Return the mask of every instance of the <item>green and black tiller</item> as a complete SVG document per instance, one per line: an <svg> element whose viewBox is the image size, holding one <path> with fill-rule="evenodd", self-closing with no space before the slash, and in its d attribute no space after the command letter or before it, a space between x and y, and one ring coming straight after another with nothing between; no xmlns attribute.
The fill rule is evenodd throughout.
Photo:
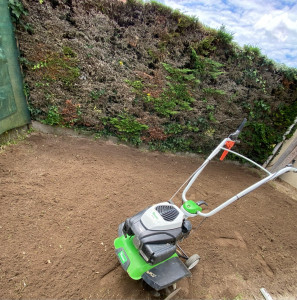
<svg viewBox="0 0 297 300"><path fill-rule="evenodd" d="M190 271L199 261L200 257L196 254L188 257L178 244L178 242L189 236L192 226L188 218L198 216L206 218L210 217L237 200L269 181L274 179L283 174L290 171L297 172L297 169L290 165L274 173L270 172L255 162L240 154L231 150L247 120L245 119L237 130L222 141L214 150L204 162L188 179L178 190L169 201L156 204L141 211L135 215L127 219L119 225L118 236L114 241L115 251L118 258L123 268L133 280L141 280L158 293L166 291L171 296L179 291L176 288L176 282L185 277L192 276ZM187 199L187 192L203 170L214 157L221 152L223 151L220 159L223 160L228 152L232 153L246 160L266 172L267 176L240 192L209 212L205 213L202 212L202 204L207 205L204 201L196 202ZM176 206L172 200L185 184L187 184L182 193L182 197L183 203L181 207Z"/></svg>

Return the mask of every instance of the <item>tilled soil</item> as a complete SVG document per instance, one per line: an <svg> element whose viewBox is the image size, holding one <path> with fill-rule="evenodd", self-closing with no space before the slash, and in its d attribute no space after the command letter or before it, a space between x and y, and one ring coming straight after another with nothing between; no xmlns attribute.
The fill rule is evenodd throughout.
<svg viewBox="0 0 297 300"><path fill-rule="evenodd" d="M0 299L152 299L150 293L144 290L140 282L131 280L118 263L112 243L117 236L118 224L149 205L168 200L193 171L204 161L200 158L143 151L107 142L88 139L39 133L33 133L26 140L6 148L0 155ZM294 298L297 294L297 245L296 224L297 201L293 200L296 190L291 188L291 196L267 184L207 220L198 228L202 218L192 218L193 229L189 237L182 244L184 250L189 254L199 253L202 261L192 270L193 276L177 283L182 288L176 298L191 299L262 299L259 289L264 287L274 299ZM225 162L212 162L203 173L189 194L191 200L206 200L210 209L259 179L258 173L245 167ZM180 194L174 203L181 205Z"/></svg>

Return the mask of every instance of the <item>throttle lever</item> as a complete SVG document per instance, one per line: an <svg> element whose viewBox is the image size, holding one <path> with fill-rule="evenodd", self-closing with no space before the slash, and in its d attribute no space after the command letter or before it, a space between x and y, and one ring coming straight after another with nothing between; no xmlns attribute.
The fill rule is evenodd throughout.
<svg viewBox="0 0 297 300"><path fill-rule="evenodd" d="M204 201L202 200L195 203L199 206L204 205L208 206L208 204Z"/></svg>

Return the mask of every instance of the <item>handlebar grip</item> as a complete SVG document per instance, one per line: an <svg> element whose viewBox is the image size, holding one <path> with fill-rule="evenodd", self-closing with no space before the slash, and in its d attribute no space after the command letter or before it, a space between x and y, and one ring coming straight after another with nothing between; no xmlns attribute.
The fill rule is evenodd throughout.
<svg viewBox="0 0 297 300"><path fill-rule="evenodd" d="M235 132L229 135L229 138L234 141L236 141L244 126L247 121L247 120L245 117L242 122L238 128Z"/></svg>
<svg viewBox="0 0 297 300"><path fill-rule="evenodd" d="M241 132L244 126L247 121L247 120L245 117L241 124L237 130L237 131Z"/></svg>

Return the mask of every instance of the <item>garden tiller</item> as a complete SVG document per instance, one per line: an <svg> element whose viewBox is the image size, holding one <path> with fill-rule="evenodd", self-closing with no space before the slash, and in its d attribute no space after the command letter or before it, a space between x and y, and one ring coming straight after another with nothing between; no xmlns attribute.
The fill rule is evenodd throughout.
<svg viewBox="0 0 297 300"><path fill-rule="evenodd" d="M144 284L152 288L157 294L161 292L171 293L170 295L177 293L176 282L185 277L192 276L190 271L199 261L200 257L196 254L188 257L181 248L178 243L188 236L192 228L189 218L197 216L207 218L212 216L235 201L269 181L289 171L297 172L297 169L289 165L273 174L255 162L238 153L231 150L244 126L246 119L244 120L237 130L222 141L214 150L204 162L188 179L178 190L169 201L156 204L141 211L135 215L127 219L119 225L118 232L118 238L115 239L114 244L117 256L123 268L133 280L142 280ZM202 205L208 205L203 201L196 202L187 199L187 192L203 170L214 157L223 150L220 160L223 160L228 152L232 153L246 160L266 172L267 176L234 196L206 214L202 212ZM181 207L176 206L172 200L185 184L187 184L182 193L182 197L183 203Z"/></svg>

